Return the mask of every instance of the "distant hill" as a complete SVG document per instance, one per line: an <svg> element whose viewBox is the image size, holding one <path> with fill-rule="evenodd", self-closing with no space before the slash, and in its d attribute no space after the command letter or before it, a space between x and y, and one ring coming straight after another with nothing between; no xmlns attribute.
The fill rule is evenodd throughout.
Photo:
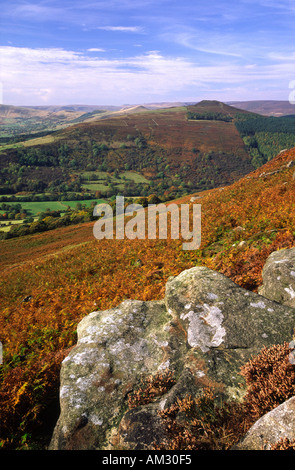
<svg viewBox="0 0 295 470"><path fill-rule="evenodd" d="M3 174L2 185L7 179L3 172L9 162L30 168L30 179L42 181L42 189L54 185L56 180L51 168L64 171L64 178L73 180L74 176L86 170L115 172L136 171L150 181L150 187L145 190L163 194L174 191L175 195L199 189L204 189L229 184L253 170L250 157L234 122L225 122L223 118L249 113L216 101L204 101L196 105L149 110L142 106L130 107L100 119L99 111L87 113L88 123L84 114L75 120L85 120L57 131L50 135L20 143L14 148L1 151L0 166ZM206 114L203 120L188 119L189 113L200 112L210 113L217 110L219 119L209 121ZM26 190L27 178L18 183L18 191ZM23 175L28 174L23 169Z"/></svg>
<svg viewBox="0 0 295 470"><path fill-rule="evenodd" d="M295 106L288 101L260 100L262 101L247 101L243 102L237 101L229 102L226 104L245 110L267 116L283 116L295 113Z"/></svg>
<svg viewBox="0 0 295 470"><path fill-rule="evenodd" d="M89 182L87 189L95 197L96 190L100 192L100 196L114 196L119 190L129 196L143 196L151 192L168 198L195 191L228 185L257 168L273 157L282 149L293 147L295 143L294 118L264 116L215 100L204 100L198 103L182 106L162 107L163 102L156 110L142 105L119 107L113 110L95 109L91 106L39 107L32 108L4 106L0 107L0 114L5 122L1 129L10 128L16 137L12 139L0 138L3 143L0 156L0 194L6 194L7 190L14 192L28 191L67 192L85 190L85 172L93 172L86 177ZM126 171L134 171L147 183L133 186L120 179ZM102 176L94 172L109 173L108 182L102 182Z"/></svg>
<svg viewBox="0 0 295 470"><path fill-rule="evenodd" d="M252 111L234 106L234 104L230 105L216 100L204 100L200 102L193 105L188 106L188 110L199 112L204 112L206 113L211 112L220 113L225 115L229 115L233 117L239 114L247 114L255 111Z"/></svg>
<svg viewBox="0 0 295 470"><path fill-rule="evenodd" d="M165 102L141 104L142 103L118 106L106 105L77 105L77 104L61 106L22 106L0 105L0 122L1 126L0 139L15 137L21 134L26 134L57 130L79 122L87 122L100 119L106 119L112 116L143 112L177 108L196 108L196 111L221 112L232 116L238 112L245 111L267 116L278 116L294 114L294 106L287 101L255 101L222 103L215 100L204 100L198 103L190 102Z"/></svg>

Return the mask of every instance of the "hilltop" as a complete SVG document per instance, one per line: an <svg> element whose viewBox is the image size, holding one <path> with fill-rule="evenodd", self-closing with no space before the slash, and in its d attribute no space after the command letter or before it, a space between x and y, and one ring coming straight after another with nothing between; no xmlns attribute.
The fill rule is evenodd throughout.
<svg viewBox="0 0 295 470"><path fill-rule="evenodd" d="M205 113L216 112L233 117L237 115L243 114L245 115L250 114L253 112L238 107L234 107L234 103L231 105L215 100L202 100L200 103L193 104L188 107L190 111L202 112Z"/></svg>

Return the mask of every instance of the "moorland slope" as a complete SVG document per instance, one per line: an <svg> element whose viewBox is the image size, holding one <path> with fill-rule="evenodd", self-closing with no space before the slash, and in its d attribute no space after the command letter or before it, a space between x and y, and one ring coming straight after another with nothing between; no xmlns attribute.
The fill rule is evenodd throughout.
<svg viewBox="0 0 295 470"><path fill-rule="evenodd" d="M48 443L58 415L58 394L60 363L76 341L76 328L79 321L92 310L102 310L116 306L125 299L155 300L163 298L165 286L168 278L196 265L206 266L226 275L239 285L256 292L262 281L262 268L269 254L276 250L295 246L295 183L294 174L295 148L281 153L262 167L226 187L203 191L178 199L177 203L202 204L202 243L199 249L194 251L183 251L181 240L95 240L92 233L93 223L57 229L53 231L0 242L2 263L0 286L1 306L0 323L1 341L3 345L4 361L1 371L0 405L1 409L1 447L6 448L44 448Z"/></svg>

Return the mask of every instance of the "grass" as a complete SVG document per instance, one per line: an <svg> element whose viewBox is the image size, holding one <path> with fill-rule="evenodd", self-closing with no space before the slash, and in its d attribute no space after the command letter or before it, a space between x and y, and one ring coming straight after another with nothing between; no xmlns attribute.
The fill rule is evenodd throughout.
<svg viewBox="0 0 295 470"><path fill-rule="evenodd" d="M113 175L107 172L101 171L84 171L76 174L78 174L83 178L88 180L89 181L94 181L94 176L98 180L105 180L109 178L114 182L119 183L117 182L122 182L122 180L125 176L126 180L130 180L136 183L149 183L149 180L148 180L142 175L138 173L131 171L126 171L119 173L119 178L117 178Z"/></svg>
<svg viewBox="0 0 295 470"><path fill-rule="evenodd" d="M24 147L28 147L32 146L48 144L55 142L57 139L57 137L50 134L45 136L33 139L32 139L22 142L22 144Z"/></svg>
<svg viewBox="0 0 295 470"><path fill-rule="evenodd" d="M21 220L12 220L8 221L1 221L1 224L0 231L5 232L9 232L10 230L11 225L17 225L22 224L23 221ZM1 212L3 212L2 210Z"/></svg>
<svg viewBox="0 0 295 470"><path fill-rule="evenodd" d="M0 153L7 150L15 148L19 148L23 147L23 143L13 143L15 144L11 144L1 145L0 148Z"/></svg>
<svg viewBox="0 0 295 470"><path fill-rule="evenodd" d="M144 176L134 172L128 171L126 171L120 174L120 176L121 178L125 176L127 180L131 180L135 182L136 183L149 183L149 179L148 181Z"/></svg>
<svg viewBox="0 0 295 470"><path fill-rule="evenodd" d="M82 187L89 190L93 192L97 191L106 192L109 188L107 184L105 184L97 182L88 182L90 183L86 183L82 184Z"/></svg>
<svg viewBox="0 0 295 470"><path fill-rule="evenodd" d="M77 204L81 204L87 206L85 207L90 207L91 203L96 202L101 203L105 201L101 199L94 199L92 200L70 201L55 201L25 202L21 202L22 209L26 210L29 214L33 216L37 216L39 212L44 212L48 209L55 211L60 211L65 212L68 206L72 209L76 208ZM12 206L18 204L17 202L11 202L10 205Z"/></svg>
<svg viewBox="0 0 295 470"><path fill-rule="evenodd" d="M116 177L112 174L106 172L100 171L86 171L79 174L85 179L83 180L88 179L88 181L83 183L82 187L89 190L93 192L97 191L106 192L109 188L108 184L105 180L109 179L110 184L115 184L118 190L124 189L124 184L130 182L134 182L135 184L139 184L143 183L147 184L150 182L143 176L138 173L130 171L125 171L119 174L119 177Z"/></svg>

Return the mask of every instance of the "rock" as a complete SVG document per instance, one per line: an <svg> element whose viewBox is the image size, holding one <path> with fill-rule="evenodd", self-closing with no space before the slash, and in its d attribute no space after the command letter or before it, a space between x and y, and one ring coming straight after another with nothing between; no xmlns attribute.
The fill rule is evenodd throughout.
<svg viewBox="0 0 295 470"><path fill-rule="evenodd" d="M164 396L154 403L152 403L132 409L126 412L121 421L118 430L115 434L113 440L119 448L124 449L128 448L133 450L150 449L154 443L158 444L163 442L168 437L158 412L160 410L168 407L177 401L177 398L183 398L188 395L195 396L199 387L196 383L196 376L187 368L185 368L177 381L176 385L169 390Z"/></svg>
<svg viewBox="0 0 295 470"><path fill-rule="evenodd" d="M287 438L291 440L295 439L295 423L294 419L295 409L295 397L292 397L260 418L249 430L243 439L236 445L232 447L232 450L271 450L271 445L275 444L282 438Z"/></svg>
<svg viewBox="0 0 295 470"><path fill-rule="evenodd" d="M222 398L240 398L245 392L245 387L241 386L240 367L265 346L291 341L295 322L295 309L281 305L255 293L246 291L221 274L204 267L194 267L167 281L165 298L161 301L125 301L117 307L109 310L91 313L80 322L77 329L78 342L62 363L60 394L60 415L53 434L50 449L111 449L117 447L127 449L151 449L153 441L158 444L165 438L157 411L167 407L186 395L196 396L210 383L216 386ZM139 384L141 379L151 375L155 376L160 371L170 371L174 373L175 382L149 403L140 403L137 408L128 409L128 398Z"/></svg>
<svg viewBox="0 0 295 470"><path fill-rule="evenodd" d="M205 362L207 368L206 372L213 379L225 385L227 394L234 398L238 397L240 393L238 385L241 381L240 372L240 366L246 362L252 354L259 352L263 346L282 343L286 340L291 339L294 328L294 309L287 308L271 301L255 293L245 290L221 274L203 267L197 267L183 272L173 280L168 282L166 288L166 303L169 313L175 318L180 320L187 334L188 347L193 348L194 356Z"/></svg>
<svg viewBox="0 0 295 470"><path fill-rule="evenodd" d="M259 290L259 293L267 298L285 305L295 308L295 248L290 248L273 252L268 258L264 266L262 274L263 284Z"/></svg>
<svg viewBox="0 0 295 470"><path fill-rule="evenodd" d="M168 336L164 328L169 322L164 302L153 302L125 301L117 308L101 312L94 312L87 316L79 323L77 331L78 337L78 343L63 362L61 372L60 404L61 408L61 415L53 436L51 448L68 449L93 449L100 448L105 441L107 433L119 421L126 406L126 395L131 391L142 375L148 375L157 370L165 367L166 350L169 349ZM83 417L83 429L90 435L86 441L81 442L77 427L81 428L80 422ZM181 350L181 345L176 341L175 346Z"/></svg>

